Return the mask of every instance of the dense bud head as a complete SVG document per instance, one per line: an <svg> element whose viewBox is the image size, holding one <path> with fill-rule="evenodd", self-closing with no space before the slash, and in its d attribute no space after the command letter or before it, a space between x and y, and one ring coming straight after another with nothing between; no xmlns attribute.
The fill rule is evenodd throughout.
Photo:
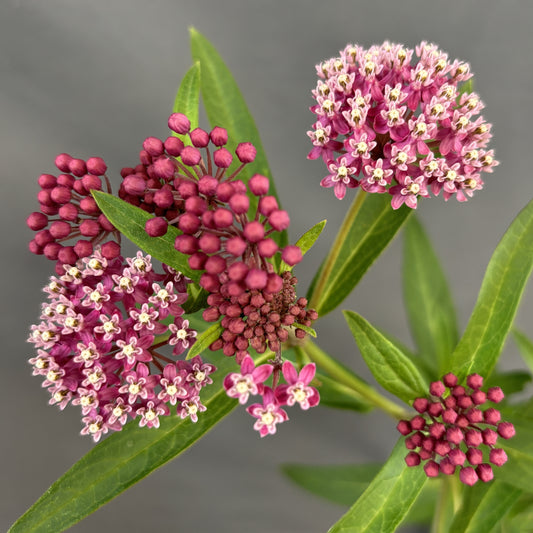
<svg viewBox="0 0 533 533"><path fill-rule="evenodd" d="M142 166L147 166L151 165L152 161L152 156L145 150L141 150L139 153L139 160Z"/></svg>
<svg viewBox="0 0 533 533"><path fill-rule="evenodd" d="M58 240L66 238L70 234L71 230L70 224L64 221L55 221L50 225L49 230L51 235L54 239Z"/></svg>
<svg viewBox="0 0 533 533"><path fill-rule="evenodd" d="M54 202L61 205L70 202L72 195L71 191L69 188L61 186L57 186L50 190L50 199ZM39 194L43 192L48 192L46 191L40 191Z"/></svg>
<svg viewBox="0 0 533 533"><path fill-rule="evenodd" d="M465 454L462 450L458 448L455 448L450 451L448 455L450 462L454 465L458 466L462 466L466 460L466 456Z"/></svg>
<svg viewBox="0 0 533 533"><path fill-rule="evenodd" d="M257 221L252 221L245 224L243 232L244 235L247 240L253 243L259 242L263 239L265 232L264 225Z"/></svg>
<svg viewBox="0 0 533 533"><path fill-rule="evenodd" d="M85 161L81 159L71 159L68 166L70 174L71 173L77 177L81 177L85 174L87 173L87 169Z"/></svg>
<svg viewBox="0 0 533 533"><path fill-rule="evenodd" d="M476 472L473 467L465 467L461 469L460 474L460 481L467 485L472 486L478 481L478 476Z"/></svg>
<svg viewBox="0 0 533 533"><path fill-rule="evenodd" d="M173 131L179 134L183 134L187 133L190 129L191 125L189 120L184 114L180 113L174 113L169 116L168 122L168 127Z"/></svg>
<svg viewBox="0 0 533 533"><path fill-rule="evenodd" d="M446 457L441 460L439 465L439 469L443 474L448 475L452 475L455 473L456 467L457 466L453 465L447 457Z"/></svg>
<svg viewBox="0 0 533 533"><path fill-rule="evenodd" d="M482 405L486 402L487 398L486 393L480 390L475 390L471 395L472 400L475 405Z"/></svg>
<svg viewBox="0 0 533 533"><path fill-rule="evenodd" d="M267 284L265 287L264 291L270 294L274 294L280 292L283 286L283 281L281 277L277 274L273 273L269 273L267 277Z"/></svg>
<svg viewBox="0 0 533 533"><path fill-rule="evenodd" d="M421 416L416 415L411 421L411 426L413 430L422 430L426 425L426 420Z"/></svg>
<svg viewBox="0 0 533 533"><path fill-rule="evenodd" d="M197 232L200 227L201 223L200 219L196 215L187 212L180 216L178 223L178 226L181 231L186 234L193 234Z"/></svg>
<svg viewBox="0 0 533 533"><path fill-rule="evenodd" d="M493 464L497 466L501 466L506 463L508 459L505 451L502 449L493 448L490 452L489 457L489 461Z"/></svg>
<svg viewBox="0 0 533 533"><path fill-rule="evenodd" d="M84 187L87 191L94 190L101 190L102 188L102 184L101 180L97 175L87 174L83 176L81 180Z"/></svg>
<svg viewBox="0 0 533 533"><path fill-rule="evenodd" d="M277 231L282 231L288 228L290 224L290 220L289 216L287 212L283 210L275 210L269 215L268 220L271 227Z"/></svg>
<svg viewBox="0 0 533 533"><path fill-rule="evenodd" d="M42 230L35 234L34 240L38 246L43 247L47 244L54 241L54 239L48 230Z"/></svg>
<svg viewBox="0 0 533 533"><path fill-rule="evenodd" d="M223 202L228 202L234 193L235 192L232 184L228 182L222 182L217 187L216 195L219 200Z"/></svg>
<svg viewBox="0 0 533 533"><path fill-rule="evenodd" d="M478 374L472 374L467 377L467 384L470 388L475 390L480 389L483 385L483 377Z"/></svg>
<svg viewBox="0 0 533 533"><path fill-rule="evenodd" d="M206 147L209 143L209 137L208 133L204 130L200 128L196 128L190 132L189 136L193 145L198 148L202 148Z"/></svg>
<svg viewBox="0 0 533 533"><path fill-rule="evenodd" d="M451 388L457 385L457 378L453 373L449 373L444 376L443 375L443 380L444 385Z"/></svg>
<svg viewBox="0 0 533 533"><path fill-rule="evenodd" d="M200 151L196 148L191 146L185 146L182 150L180 154L183 164L189 166L193 166L198 165L201 160L201 155Z"/></svg>
<svg viewBox="0 0 533 533"><path fill-rule="evenodd" d="M113 241L108 241L101 246L101 253L103 257L109 260L118 257L120 254L120 245Z"/></svg>
<svg viewBox="0 0 533 533"><path fill-rule="evenodd" d="M205 264L205 269L207 273L212 274L220 274L226 270L226 263L225 259L218 255L215 255L208 258Z"/></svg>
<svg viewBox="0 0 533 533"><path fill-rule="evenodd" d="M174 197L171 189L166 186L156 191L153 196L153 201L156 206L163 209L167 209L174 205Z"/></svg>
<svg viewBox="0 0 533 533"><path fill-rule="evenodd" d="M214 322L218 320L220 316L220 315L219 311L215 308L214 307L210 307L210 308L205 309L202 314L203 319L207 322Z"/></svg>
<svg viewBox="0 0 533 533"><path fill-rule="evenodd" d="M466 392L464 387L460 385L459 385L452 387L452 395L457 399L463 396L465 396Z"/></svg>
<svg viewBox="0 0 533 533"><path fill-rule="evenodd" d="M72 246L63 247L59 250L58 255L58 260L62 263L71 265L75 264L78 258Z"/></svg>
<svg viewBox="0 0 533 533"><path fill-rule="evenodd" d="M177 188L180 195L183 199L187 199L192 196L197 196L198 190L196 183L189 181L184 181L179 184Z"/></svg>
<svg viewBox="0 0 533 533"><path fill-rule="evenodd" d="M57 185L63 187L65 187L69 189L73 188L74 184L77 183L81 183L75 179L75 177L70 174L60 174L57 178Z"/></svg>
<svg viewBox="0 0 533 533"><path fill-rule="evenodd" d="M436 454L437 454L443 457L447 455L450 452L451 448L449 443L445 440L438 440L435 444L434 450Z"/></svg>
<svg viewBox="0 0 533 533"><path fill-rule="evenodd" d="M57 260L59 252L62 248L62 247L59 243L53 242L51 242L47 244L42 248L40 247L38 248L42 251L39 253L43 253L47 259L52 260ZM34 242L36 241L31 241Z"/></svg>
<svg viewBox="0 0 533 533"><path fill-rule="evenodd" d="M245 279L245 283L248 288L252 290L256 289L258 290L262 289L266 286L267 282L267 273L263 270L255 268L250 269Z"/></svg>
<svg viewBox="0 0 533 533"><path fill-rule="evenodd" d="M177 137L171 136L166 139L164 143L164 148L167 153L172 156L179 156L181 152L184 147L183 141Z"/></svg>
<svg viewBox="0 0 533 533"><path fill-rule="evenodd" d="M101 212L95 200L90 196L83 198L80 202L80 208L83 213L90 215L97 215Z"/></svg>
<svg viewBox="0 0 533 533"><path fill-rule="evenodd" d="M301 250L298 246L294 245L288 245L283 249L282 254L282 260L291 267L299 263L302 259L302 254Z"/></svg>
<svg viewBox="0 0 533 533"><path fill-rule="evenodd" d="M188 258L188 263L192 270L203 270L208 257L205 253L201 252L196 252Z"/></svg>
<svg viewBox="0 0 533 533"><path fill-rule="evenodd" d="M475 424L484 422L483 421L483 411L479 409L475 408L471 408L466 414L467 417L470 423Z"/></svg>
<svg viewBox="0 0 533 533"><path fill-rule="evenodd" d="M499 387L493 387L488 390L487 395L488 400L494 403L498 403L502 401L504 398L504 394L501 388Z"/></svg>
<svg viewBox="0 0 533 533"><path fill-rule="evenodd" d="M257 196L263 196L267 194L269 189L269 179L266 177L259 174L256 174L250 178L248 185L252 193Z"/></svg>
<svg viewBox="0 0 533 533"><path fill-rule="evenodd" d="M483 463L485 464L479 464L476 469L476 472L480 480L484 482L488 482L492 480L494 476L492 468L489 464Z"/></svg>
<svg viewBox="0 0 533 533"><path fill-rule="evenodd" d="M465 409L467 409L473 405L473 402L470 396L464 395L463 396L459 396L457 399L457 404L460 408Z"/></svg>
<svg viewBox="0 0 533 533"><path fill-rule="evenodd" d="M178 235L175 240L174 246L176 250L182 253L190 255L198 250L198 240L191 235Z"/></svg>
<svg viewBox="0 0 533 533"><path fill-rule="evenodd" d="M446 434L448 441L456 445L460 443L463 439L464 435L460 428L452 426L448 428Z"/></svg>
<svg viewBox="0 0 533 533"><path fill-rule="evenodd" d="M139 196L143 195L146 188L146 181L141 177L134 174L125 177L122 184L123 188L127 194L134 196Z"/></svg>
<svg viewBox="0 0 533 533"><path fill-rule="evenodd" d="M405 458L405 461L408 467L412 467L417 466L419 465L421 460L419 454L415 452L409 452Z"/></svg>
<svg viewBox="0 0 533 533"><path fill-rule="evenodd" d="M229 151L225 148L220 148L215 150L213 154L213 159L216 166L220 168L229 168L233 160L233 157Z"/></svg>
<svg viewBox="0 0 533 533"><path fill-rule="evenodd" d="M446 430L444 424L438 422L434 422L430 425L429 429L430 435L436 439L439 439L445 434Z"/></svg>
<svg viewBox="0 0 533 533"><path fill-rule="evenodd" d="M48 217L42 213L38 212L33 212L27 217L26 221L27 225L31 230L36 231L40 230L47 226L48 222Z"/></svg>
<svg viewBox="0 0 533 533"><path fill-rule="evenodd" d="M249 269L245 263L241 262L235 262L230 265L228 271L228 275L231 280L235 281L239 281L244 280L248 273Z"/></svg>
<svg viewBox="0 0 533 533"><path fill-rule="evenodd" d="M204 273L201 277L199 282L202 287L209 292L214 292L218 290L220 286L220 283L217 275L214 274Z"/></svg>
<svg viewBox="0 0 533 533"><path fill-rule="evenodd" d="M422 413L426 412L427 408L428 408L429 402L426 398L417 398L413 403L413 407L417 412Z"/></svg>
<svg viewBox="0 0 533 533"><path fill-rule="evenodd" d="M439 473L439 466L435 461L431 460L424 465L424 470L427 476L430 477L437 477Z"/></svg>
<svg viewBox="0 0 533 533"><path fill-rule="evenodd" d="M95 237L99 235L101 228L98 222L90 219L86 219L80 223L79 228L81 235L88 237Z"/></svg>
<svg viewBox="0 0 533 533"><path fill-rule="evenodd" d="M55 157L55 164L58 169L63 172L69 172L69 165L72 158L69 154L63 153L62 153Z"/></svg>
<svg viewBox="0 0 533 533"><path fill-rule="evenodd" d="M468 447L478 447L483 441L483 437L481 431L473 429L466 431L465 437L465 441Z"/></svg>
<svg viewBox="0 0 533 533"><path fill-rule="evenodd" d="M397 425L396 427L399 432L403 435L405 436L411 433L411 426L408 420L401 420Z"/></svg>
<svg viewBox="0 0 533 533"><path fill-rule="evenodd" d="M492 429L488 428L486 428L482 430L483 443L489 446L493 446L497 443L498 436L497 432Z"/></svg>
<svg viewBox="0 0 533 533"><path fill-rule="evenodd" d="M86 190L81 180L76 180L72 186L72 189L77 193L82 196L89 194L89 191Z"/></svg>
<svg viewBox="0 0 533 533"><path fill-rule="evenodd" d="M74 251L79 258L87 257L92 254L94 250L93 246L91 242L86 240L78 240L74 246Z"/></svg>
<svg viewBox="0 0 533 533"><path fill-rule="evenodd" d="M254 161L256 156L256 150L254 146L248 142L244 142L246 143L241 143L237 146L236 150L236 154L239 160L243 163L250 163Z"/></svg>
<svg viewBox="0 0 533 533"><path fill-rule="evenodd" d="M501 419L501 415L499 411L494 408L490 408L484 411L484 419L487 424L496 425Z"/></svg>
<svg viewBox="0 0 533 533"><path fill-rule="evenodd" d="M209 254L215 253L219 251L221 246L221 242L219 237L210 233L206 232L199 238L199 243L200 249Z"/></svg>
<svg viewBox="0 0 533 533"><path fill-rule="evenodd" d="M259 200L259 204L257 205L257 209L261 214L266 216L266 217L278 209L278 202L274 196L264 196Z"/></svg>
<svg viewBox="0 0 533 533"><path fill-rule="evenodd" d="M441 403L439 402L431 402L428 408L428 413L433 417L437 417L441 415L444 409Z"/></svg>
<svg viewBox="0 0 533 533"><path fill-rule="evenodd" d="M225 228L231 226L233 222L233 215L231 211L225 208L219 208L214 211L213 218L215 225L219 228Z"/></svg>
<svg viewBox="0 0 533 533"><path fill-rule="evenodd" d="M467 459L470 464L475 466L481 464L483 461L483 453L480 449L476 448L469 448L466 453Z"/></svg>
<svg viewBox="0 0 533 533"><path fill-rule="evenodd" d="M257 243L259 254L263 257L269 258L273 256L278 250L278 246L274 240L270 238L266 238Z"/></svg>
<svg viewBox="0 0 533 533"><path fill-rule="evenodd" d="M430 384L430 388L429 390L431 395L438 397L442 397L446 389L442 381L435 381Z"/></svg>
<svg viewBox="0 0 533 533"><path fill-rule="evenodd" d="M103 176L107 170L107 166L102 158L98 157L91 157L86 161L87 173L97 176Z"/></svg>
<svg viewBox="0 0 533 533"><path fill-rule="evenodd" d="M202 194L206 196L212 196L217 192L217 187L219 183L217 179L211 176L206 175L201 178L198 183L198 191Z"/></svg>
<svg viewBox="0 0 533 533"><path fill-rule="evenodd" d="M168 224L166 220L162 217L156 217L146 221L145 226L145 230L148 235L152 237L159 237L165 235L168 229Z"/></svg>
<svg viewBox="0 0 533 533"><path fill-rule="evenodd" d="M45 189L49 189L55 187L57 184L57 178L54 176L50 174L41 174L39 178L38 179L38 183L41 188Z"/></svg>
<svg viewBox="0 0 533 533"><path fill-rule="evenodd" d="M240 236L236 236L231 238L226 241L226 248L227 252L236 257L241 256L245 251L248 245Z"/></svg>
<svg viewBox="0 0 533 533"><path fill-rule="evenodd" d="M516 433L515 429L513 424L509 422L501 422L503 423L498 424L497 431L500 436L505 439L509 439L513 437Z"/></svg>
<svg viewBox="0 0 533 533"><path fill-rule="evenodd" d="M165 157L159 157L153 164L153 170L156 176L161 179L166 180L170 180L174 175L176 168L174 163L169 158Z"/></svg>
<svg viewBox="0 0 533 533"><path fill-rule="evenodd" d="M225 145L228 141L228 134L226 129L216 126L210 133L210 137L211 141L215 146L219 147Z"/></svg>
<svg viewBox="0 0 533 533"><path fill-rule="evenodd" d="M207 203L204 199L199 196L191 196L185 200L185 207L186 211L195 215L199 216L203 214L207 209Z"/></svg>
<svg viewBox="0 0 533 533"><path fill-rule="evenodd" d="M239 193L234 195L229 199L229 204L234 213L239 214L243 214L247 212L249 208L249 198L245 194Z"/></svg>
<svg viewBox="0 0 533 533"><path fill-rule="evenodd" d="M115 231L115 228L103 213L98 216L98 222L103 229L107 232L110 232Z"/></svg>
<svg viewBox="0 0 533 533"><path fill-rule="evenodd" d="M162 155L164 152L164 147L163 142L159 139L155 137L147 137L143 143L143 149L147 152L152 156L155 157Z"/></svg>

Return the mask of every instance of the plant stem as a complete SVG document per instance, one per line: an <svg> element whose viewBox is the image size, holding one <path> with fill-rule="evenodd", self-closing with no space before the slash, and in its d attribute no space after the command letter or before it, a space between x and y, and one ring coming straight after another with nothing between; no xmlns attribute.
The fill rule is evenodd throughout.
<svg viewBox="0 0 533 533"><path fill-rule="evenodd" d="M318 309L322 294L327 284L343 244L356 216L359 211L366 196L366 192L360 189L354 199L350 208L347 213L334 241L323 267L309 303L309 308L314 309Z"/></svg>
<svg viewBox="0 0 533 533"><path fill-rule="evenodd" d="M431 527L431 533L447 533L454 516L461 504L460 486L458 484L457 476L446 476L442 479L440 493L437 503L433 520Z"/></svg>
<svg viewBox="0 0 533 533"><path fill-rule="evenodd" d="M302 347L311 360L315 362L331 377L357 393L370 404L382 410L396 419L408 418L408 414L404 409L381 394L348 369L343 366L337 361L326 353L309 339Z"/></svg>

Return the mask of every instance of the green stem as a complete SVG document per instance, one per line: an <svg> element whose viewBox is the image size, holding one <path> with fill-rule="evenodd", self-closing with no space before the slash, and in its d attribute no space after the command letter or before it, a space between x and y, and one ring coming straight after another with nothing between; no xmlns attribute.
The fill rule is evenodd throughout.
<svg viewBox="0 0 533 533"><path fill-rule="evenodd" d="M328 283L330 276L339 254L343 243L344 242L356 216L360 209L366 196L366 192L360 189L346 215L324 264L319 278L312 295L309 304L309 309L318 309L321 297L327 283Z"/></svg>
<svg viewBox="0 0 533 533"><path fill-rule="evenodd" d="M409 417L408 413L401 407L384 396L352 372L346 368L311 341L309 339L302 347L306 354L330 376L339 382L357 393L370 404L381 409L388 414L397 419L403 419Z"/></svg>
<svg viewBox="0 0 533 533"><path fill-rule="evenodd" d="M435 513L431 527L431 533L448 533L452 521L455 514L458 510L461 504L460 488L458 484L458 480L456 476L445 476L442 480L439 498L436 506Z"/></svg>

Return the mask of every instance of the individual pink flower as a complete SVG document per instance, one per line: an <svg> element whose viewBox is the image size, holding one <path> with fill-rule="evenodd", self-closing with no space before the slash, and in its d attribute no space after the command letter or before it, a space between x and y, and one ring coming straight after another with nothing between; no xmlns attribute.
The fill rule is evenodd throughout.
<svg viewBox="0 0 533 533"><path fill-rule="evenodd" d="M299 373L297 371L292 362L287 360L283 363L282 370L283 376L287 384L278 385L275 390L275 394L280 404L292 406L297 402L304 411L317 405L320 399L317 389L309 385L314 378L316 371L316 365L313 363L309 363L304 366Z"/></svg>
<svg viewBox="0 0 533 533"><path fill-rule="evenodd" d="M265 387L263 394L263 404L253 404L247 408L247 412L255 418L257 419L254 425L254 429L259 432L260 436L264 437L269 434L276 434L276 425L289 419L286 413L280 406L274 394L273 390L269 387Z"/></svg>
<svg viewBox="0 0 533 533"><path fill-rule="evenodd" d="M247 402L250 395L255 395L262 394L264 389L264 382L269 378L273 371L273 366L270 364L265 364L255 367L255 363L251 357L247 354L241 362L240 373L231 373L226 376L224 380L224 387L228 396L234 398L238 398L241 405Z"/></svg>

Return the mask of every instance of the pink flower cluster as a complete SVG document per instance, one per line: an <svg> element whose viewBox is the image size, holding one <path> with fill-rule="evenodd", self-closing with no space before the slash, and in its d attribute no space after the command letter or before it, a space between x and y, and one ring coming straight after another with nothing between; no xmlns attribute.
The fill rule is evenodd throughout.
<svg viewBox="0 0 533 533"><path fill-rule="evenodd" d="M276 425L289 419L283 406L292 406L297 402L304 411L317 405L320 399L318 391L313 387L309 385L315 376L316 368L314 363L307 364L298 373L292 362L286 360L281 367L282 373L286 383L278 385L277 382L279 370L272 364L263 364L257 367L251 357L247 355L243 359L241 364L240 373L231 373L224 379L224 386L228 395L233 398L238 398L240 404L245 404L248 400L250 395L262 395L262 403L256 403L249 406L246 411L256 419L254 427L262 437L276 432ZM265 385L266 380L274 373L274 388Z"/></svg>
<svg viewBox="0 0 533 533"><path fill-rule="evenodd" d="M459 84L471 78L468 64L456 60L452 62L436 45L423 42L415 48L416 60L412 65L413 49L386 42L366 49L356 45L349 45L336 57L317 65L318 83L312 94L317 103L310 108L318 119L308 133L314 146L308 156L311 160L322 157L330 172L321 182L322 187L333 187L337 198L342 199L347 189L359 186L367 192L392 194L392 208L397 209L403 204L416 209L418 198L443 193L445 201L454 195L461 203L484 185L480 172L490 172L499 163L493 159L493 150L485 149L491 137L491 125L481 116L475 117L484 107L476 93L462 90Z"/></svg>
<svg viewBox="0 0 533 533"><path fill-rule="evenodd" d="M139 418L139 426L159 427L159 417L171 414L167 403L176 406L177 415L197 421L197 413L205 409L200 400L200 389L213 382L209 376L215 370L214 366L203 362L199 356L187 362L158 353L157 348L167 344L173 347L172 356L179 356L195 342L197 334L181 316L184 312L181 306L187 298L187 279L166 266L165 273L157 274L153 269L150 257L138 252L136 257L124 260L121 256L109 260L98 250L71 266L64 265L64 274L58 278L53 277L44 291L48 294L48 301L42 305L41 323L32 326L29 341L37 348L37 356L29 360L34 369L33 374L44 376L43 385L51 394L50 404L58 404L62 410L69 403L80 405L85 426L81 433L91 435L95 441L110 430L120 430L129 418Z"/></svg>
<svg viewBox="0 0 533 533"><path fill-rule="evenodd" d="M270 184L267 177L257 174L251 177L247 185L237 177L243 168L255 159L256 151L251 143L240 143L235 150L240 164L229 176L228 171L234 157L224 146L228 140L227 130L217 127L209 133L199 128L192 130L187 116L174 112L167 124L177 134L188 137L190 144L186 146L180 138L172 136L163 141L152 137L146 139L140 154L140 166L121 171L124 178L119 194L122 199L157 215L146 223L146 232L154 237L166 234L169 224L174 225L183 233L175 239L175 249L188 256L191 269L204 271L199 283L209 293L208 304L203 316L206 321L222 321L223 333L210 347L214 350L222 349L227 356L236 355L239 363L246 354L250 344L257 352L264 352L269 347L276 352L288 338L287 328L294 325L296 336L303 337L306 333L296 325L310 326L317 317L316 311L306 310L307 301L303 298L297 299L294 286L298 280L288 272L282 274L275 271L272 261L277 253L287 265L293 266L301 261L303 255L297 246L289 245L280 250L274 235L288 228L290 221L288 213L280 209L276 198L268 194ZM248 192L257 198L257 208L252 211Z"/></svg>
<svg viewBox="0 0 533 533"><path fill-rule="evenodd" d="M458 384L457 377L451 373L444 376L442 380L430 384L430 398L417 398L412 405L419 414L409 421L403 420L398 423L397 430L406 437L405 446L410 450L405 459L408 466L416 466L425 461L424 469L427 477L435 477L441 472L447 475L453 475L458 467L460 468L460 480L467 485L473 485L479 480L487 482L493 479L493 471L489 462L497 466L502 466L507 460L507 455L503 449L495 447L498 436L507 439L512 438L515 434L514 426L509 422L502 422L500 412L492 407L481 409L487 401L498 403L505 397L500 387L490 388L486 393L481 390L483 379L479 374L468 375L466 388Z"/></svg>

